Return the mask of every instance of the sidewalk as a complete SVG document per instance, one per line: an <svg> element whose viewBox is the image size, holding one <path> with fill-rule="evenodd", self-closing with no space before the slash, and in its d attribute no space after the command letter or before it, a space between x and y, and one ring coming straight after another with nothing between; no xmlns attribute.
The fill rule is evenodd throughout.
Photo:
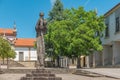
<svg viewBox="0 0 120 80"><path fill-rule="evenodd" d="M118 79L109 78L103 77L88 77L79 75L69 74L56 74L57 75L55 76L62 77L62 80L120 80ZM1 74L0 76L0 80L20 80L21 77L25 76L25 74Z"/></svg>
<svg viewBox="0 0 120 80"><path fill-rule="evenodd" d="M120 68L96 68L92 69L81 69L79 70L83 70L95 73L107 76L115 78L119 78L120 80Z"/></svg>

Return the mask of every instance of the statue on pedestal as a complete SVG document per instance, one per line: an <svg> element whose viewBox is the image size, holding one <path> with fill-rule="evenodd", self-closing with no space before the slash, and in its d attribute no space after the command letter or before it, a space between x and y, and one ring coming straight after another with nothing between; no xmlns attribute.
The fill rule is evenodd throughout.
<svg viewBox="0 0 120 80"><path fill-rule="evenodd" d="M26 74L26 76L21 78L20 80L62 80L62 78L60 77L56 77L55 74L54 74L49 71L45 69L44 68L44 58L45 50L44 37L43 36L46 32L47 28L46 27L47 23L44 19L43 16L45 15L42 13L40 13L40 18L37 23L35 29L36 29L37 37L36 35L37 47L37 59L38 57L37 64L37 69L33 71L30 73Z"/></svg>
<svg viewBox="0 0 120 80"><path fill-rule="evenodd" d="M36 30L36 34L37 48L37 69L44 68L44 58L45 50L44 37L43 35L46 33L47 27L46 28L47 23L45 19L44 21L44 14L42 13L40 13L40 18L37 23L35 28Z"/></svg>

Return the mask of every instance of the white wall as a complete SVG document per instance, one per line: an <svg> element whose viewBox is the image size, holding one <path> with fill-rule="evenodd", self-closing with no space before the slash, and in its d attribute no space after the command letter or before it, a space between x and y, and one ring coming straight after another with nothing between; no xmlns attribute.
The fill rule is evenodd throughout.
<svg viewBox="0 0 120 80"><path fill-rule="evenodd" d="M116 40L115 33L115 13L113 13L109 16L107 16L109 17L105 19L108 19L109 27L109 37L105 38L105 34L104 33L104 37L101 39L103 44L112 44L112 41L115 40Z"/></svg>
<svg viewBox="0 0 120 80"><path fill-rule="evenodd" d="M19 52L23 52L24 56L24 61L28 61L29 59L29 48L27 47L15 47L16 57L14 60L17 61L19 61ZM37 54L35 49L34 48L30 48L30 60L37 60Z"/></svg>
<svg viewBox="0 0 120 80"><path fill-rule="evenodd" d="M113 54L113 51L111 46L109 45L105 46L103 46L103 55L104 65L112 65L112 61L113 57L112 58Z"/></svg>
<svg viewBox="0 0 120 80"><path fill-rule="evenodd" d="M113 50L114 54L113 53L114 64L116 64L120 63L120 42L114 42L113 46Z"/></svg>
<svg viewBox="0 0 120 80"><path fill-rule="evenodd" d="M119 13L120 15L120 8L118 9L107 17L106 16L105 22L110 22L109 23L109 37L107 38L105 38L105 36L101 39L104 46L104 44L112 44L113 41L120 41L120 32L115 33L117 32L115 32L116 24L116 16L119 16L120 17ZM108 21L106 21L106 20L107 20ZM119 22L119 24L120 24L120 23Z"/></svg>
<svg viewBox="0 0 120 80"><path fill-rule="evenodd" d="M110 63L111 60L109 59L112 59L112 63L113 65L116 64L120 63L120 48L119 50L120 46L120 31L116 33L115 31L116 27L116 17L118 17L118 15L120 19L120 9L119 7L118 9L108 16L106 17L105 22L108 23L109 23L109 37L107 38L105 38L105 36L101 39L102 41L103 46L104 46L103 49L104 47L103 52L103 58L105 59L103 64ZM110 48L106 46L106 48L104 45L111 45L113 46ZM120 20L119 23L120 25Z"/></svg>
<svg viewBox="0 0 120 80"><path fill-rule="evenodd" d="M12 40L16 37L14 36L7 36L7 39L8 37L11 41Z"/></svg>
<svg viewBox="0 0 120 80"><path fill-rule="evenodd" d="M29 53L31 53L30 58L30 60L37 60L37 51L33 48L30 49L31 52Z"/></svg>
<svg viewBox="0 0 120 80"><path fill-rule="evenodd" d="M95 59L95 65L97 66L101 66L102 64L102 52L96 52L94 53Z"/></svg>

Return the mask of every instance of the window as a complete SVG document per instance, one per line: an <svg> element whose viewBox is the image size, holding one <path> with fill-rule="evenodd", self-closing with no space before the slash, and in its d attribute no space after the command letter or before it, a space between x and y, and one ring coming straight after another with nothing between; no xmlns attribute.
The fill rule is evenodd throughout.
<svg viewBox="0 0 120 80"><path fill-rule="evenodd" d="M105 36L105 37L109 37L109 27L107 23L106 25Z"/></svg>
<svg viewBox="0 0 120 80"><path fill-rule="evenodd" d="M120 30L119 27L119 17L117 17L116 20L116 27L115 32L118 32Z"/></svg>

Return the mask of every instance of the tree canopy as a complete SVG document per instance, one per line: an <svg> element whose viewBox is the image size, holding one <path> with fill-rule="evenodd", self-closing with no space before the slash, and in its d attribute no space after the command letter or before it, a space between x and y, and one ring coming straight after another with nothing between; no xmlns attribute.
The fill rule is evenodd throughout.
<svg viewBox="0 0 120 80"><path fill-rule="evenodd" d="M50 40L53 46L54 51L54 55L58 55L70 57L74 56L75 57L79 57L81 55L88 55L94 51L98 51L102 50L102 47L100 39L102 35L103 30L105 29L104 18L103 16L97 16L96 12L94 10L89 11L85 11L83 7L80 7L76 9L75 8L67 9L63 11L63 19L59 20L55 20L51 23L48 24L48 30L49 28L51 32L50 34L46 34L46 42L49 38L49 36L51 36Z"/></svg>
<svg viewBox="0 0 120 80"><path fill-rule="evenodd" d="M64 10L63 5L61 1L62 0L56 0L53 6L51 11L49 12L49 16L47 20L48 20L48 25L53 23L55 21L59 21L63 20L63 12ZM52 55L53 52L54 54L53 45L53 44L51 40L51 27L49 26L47 33L48 34L49 34L47 37L46 39L45 37L46 49L48 53L48 55ZM55 55L53 56L57 56L59 55Z"/></svg>
<svg viewBox="0 0 120 80"><path fill-rule="evenodd" d="M0 57L4 59L5 58L15 58L15 54L16 55L14 50L10 48L12 47L11 46L9 42L5 39L1 37L0 38Z"/></svg>
<svg viewBox="0 0 120 80"><path fill-rule="evenodd" d="M60 0L56 0L51 11L50 10L49 15L48 22L52 22L56 20L59 21L63 19L63 9L64 11L63 5Z"/></svg>

